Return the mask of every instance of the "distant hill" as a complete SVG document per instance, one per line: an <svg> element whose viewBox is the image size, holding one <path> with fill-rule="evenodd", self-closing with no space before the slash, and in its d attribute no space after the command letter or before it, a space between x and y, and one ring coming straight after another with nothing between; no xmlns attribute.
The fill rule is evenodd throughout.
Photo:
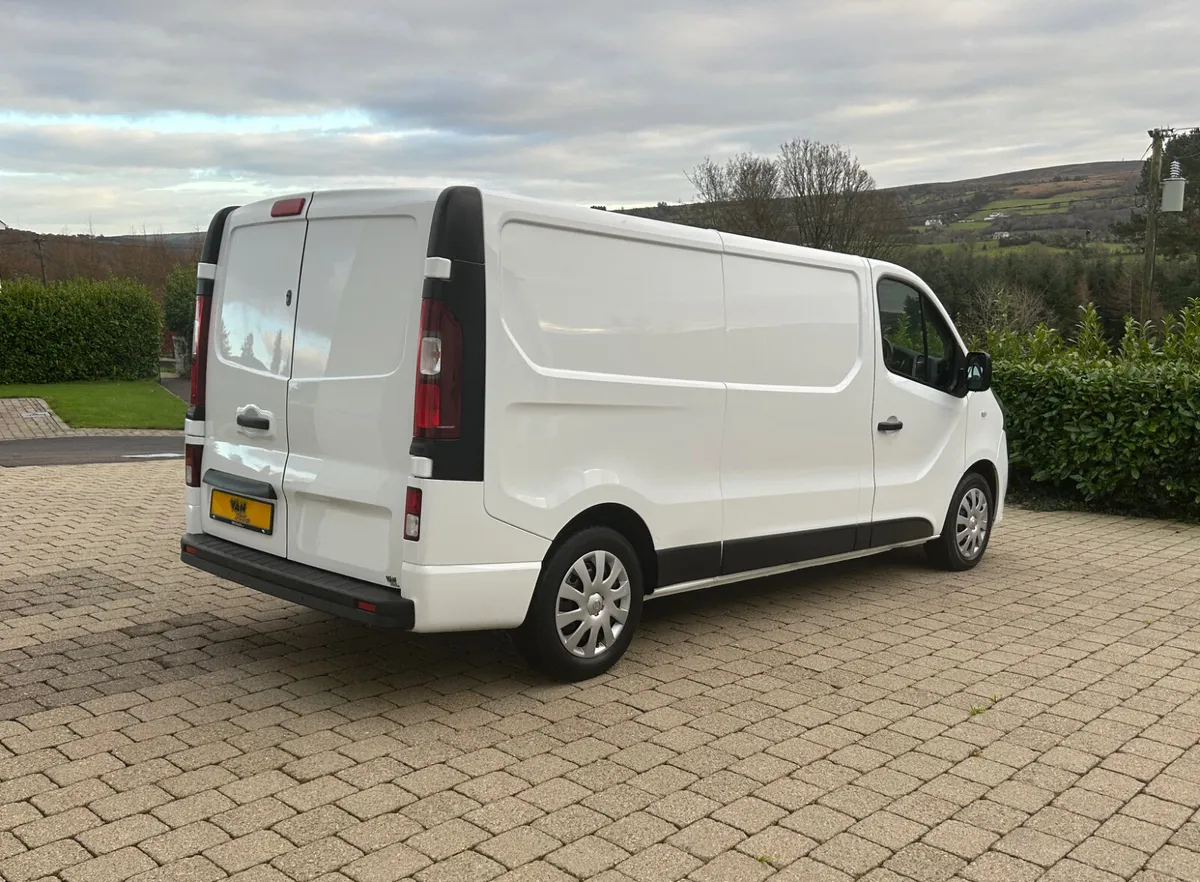
<svg viewBox="0 0 1200 882"><path fill-rule="evenodd" d="M959 181L918 184L892 189L904 208L916 247L955 248L965 243L990 251L1035 241L1057 246L1083 242L1112 243L1111 224L1129 217L1141 168L1141 162L1096 162L1019 171ZM82 275L98 276L119 275L138 278L157 292L173 264L195 260L203 243L204 233L105 236L36 234L0 226L0 280L21 275L40 277L44 265L47 280ZM685 221L691 209L690 205L660 203L656 206L625 209L625 213L675 222Z"/></svg>
<svg viewBox="0 0 1200 882"><path fill-rule="evenodd" d="M897 196L906 214L915 246L945 248L973 242L988 249L1037 241L1052 245L1068 245L1080 242L1112 242L1111 224L1129 218L1142 164L1135 162L1100 162L1047 167L950 182L927 183L887 189ZM671 221L685 221L693 206L660 204L654 207L627 209L626 213Z"/></svg>

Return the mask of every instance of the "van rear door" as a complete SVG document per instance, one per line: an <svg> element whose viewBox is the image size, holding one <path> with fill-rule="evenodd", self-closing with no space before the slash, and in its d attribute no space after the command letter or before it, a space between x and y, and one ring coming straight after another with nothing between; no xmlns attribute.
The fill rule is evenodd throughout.
<svg viewBox="0 0 1200 882"><path fill-rule="evenodd" d="M291 374L296 305L307 224L305 213L312 194L242 207L230 215L215 280L205 408L206 432L202 479L204 530L209 534L285 558L287 552L288 507L283 491L283 478L288 454L287 389Z"/></svg>
<svg viewBox="0 0 1200 882"><path fill-rule="evenodd" d="M430 225L437 192L382 190L315 193L310 211L295 333L294 357L287 397L289 454L283 483L288 501L287 557L300 563L371 582L398 585L404 549L403 527L406 490L410 473L417 335Z"/></svg>

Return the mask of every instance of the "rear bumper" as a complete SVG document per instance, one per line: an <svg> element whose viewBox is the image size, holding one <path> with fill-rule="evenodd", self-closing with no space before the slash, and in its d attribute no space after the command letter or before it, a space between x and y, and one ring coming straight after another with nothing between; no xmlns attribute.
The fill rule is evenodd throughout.
<svg viewBox="0 0 1200 882"><path fill-rule="evenodd" d="M373 627L412 630L415 622L415 608L412 600L404 597L396 590L332 573L252 549L204 534L186 534L181 541L181 559L187 564L222 578L285 600ZM360 608L360 602L374 607L374 612Z"/></svg>

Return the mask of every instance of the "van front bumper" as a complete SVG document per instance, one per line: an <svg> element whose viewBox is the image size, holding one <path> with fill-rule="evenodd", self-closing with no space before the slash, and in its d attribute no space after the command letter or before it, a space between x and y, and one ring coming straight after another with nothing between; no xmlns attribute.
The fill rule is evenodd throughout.
<svg viewBox="0 0 1200 882"><path fill-rule="evenodd" d="M219 577L285 600L373 627L412 630L415 622L415 604L396 590L322 570L252 549L205 534L186 534L181 539L181 558L183 562Z"/></svg>

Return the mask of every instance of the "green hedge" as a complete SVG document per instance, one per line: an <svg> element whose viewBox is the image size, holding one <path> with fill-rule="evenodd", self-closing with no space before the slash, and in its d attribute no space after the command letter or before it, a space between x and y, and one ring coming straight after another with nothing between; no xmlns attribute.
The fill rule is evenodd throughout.
<svg viewBox="0 0 1200 882"><path fill-rule="evenodd" d="M102 379L131 380L157 378L163 314L148 289L136 281L123 279L99 280L79 278L47 285L28 279L5 281L0 292L0 384L65 382Z"/></svg>
<svg viewBox="0 0 1200 882"><path fill-rule="evenodd" d="M1200 350L1200 302L1193 302L1178 319L1162 330L1129 321L1120 347L1113 352L1100 336L1094 310L1086 309L1073 346L1046 329L1023 339L1010 336L988 341L997 350L993 383L1005 411L1013 488L1075 500L1112 510L1155 515L1200 517Z"/></svg>

